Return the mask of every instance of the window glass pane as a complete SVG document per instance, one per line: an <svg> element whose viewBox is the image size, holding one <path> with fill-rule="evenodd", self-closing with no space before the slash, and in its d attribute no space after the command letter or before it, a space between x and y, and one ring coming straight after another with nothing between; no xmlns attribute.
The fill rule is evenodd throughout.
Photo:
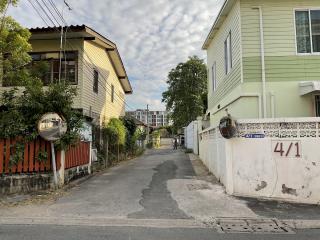
<svg viewBox="0 0 320 240"><path fill-rule="evenodd" d="M297 45L297 49L298 53L310 53L311 51L310 31L309 19L309 15L308 11L296 11L295 15L296 21L296 27Z"/></svg>
<svg viewBox="0 0 320 240"><path fill-rule="evenodd" d="M60 61L58 60L52 60L52 81L56 83L57 82L59 81L59 77Z"/></svg>
<svg viewBox="0 0 320 240"><path fill-rule="evenodd" d="M70 60L75 60L77 56L76 57L76 52L65 52L67 53L63 54L63 59Z"/></svg>
<svg viewBox="0 0 320 240"><path fill-rule="evenodd" d="M30 55L33 61L40 61L41 59L41 54L36 54L38 53L35 54L31 53Z"/></svg>
<svg viewBox="0 0 320 240"><path fill-rule="evenodd" d="M230 31L228 38L228 48L229 62L229 69L232 69L232 48L231 37L231 33Z"/></svg>
<svg viewBox="0 0 320 240"><path fill-rule="evenodd" d="M313 52L320 52L320 10L311 10L310 15L311 13L311 22L312 34L313 48Z"/></svg>
<svg viewBox="0 0 320 240"><path fill-rule="evenodd" d="M59 59L59 52L53 52L49 53L46 53L45 55L45 59Z"/></svg>
<svg viewBox="0 0 320 240"><path fill-rule="evenodd" d="M229 70L228 69L228 54L227 45L227 41L224 42L224 47L225 61L225 72L227 75Z"/></svg>
<svg viewBox="0 0 320 240"><path fill-rule="evenodd" d="M228 36L227 37L227 38L224 43L225 62L225 71L227 75L230 71L232 67L232 54L231 45L232 47L231 42L231 31Z"/></svg>
<svg viewBox="0 0 320 240"><path fill-rule="evenodd" d="M64 79L65 79L70 83L76 83L76 62L74 61L62 61L62 67L61 65L62 70L62 74L61 78Z"/></svg>
<svg viewBox="0 0 320 240"><path fill-rule="evenodd" d="M212 90L215 91L216 89L216 64L215 62L212 66Z"/></svg>

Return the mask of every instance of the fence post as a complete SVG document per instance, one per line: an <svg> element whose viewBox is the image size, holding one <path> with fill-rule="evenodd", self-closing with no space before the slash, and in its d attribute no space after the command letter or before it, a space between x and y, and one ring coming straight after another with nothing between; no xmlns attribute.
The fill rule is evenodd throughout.
<svg viewBox="0 0 320 240"><path fill-rule="evenodd" d="M88 170L88 174L91 174L91 170L92 160L92 141L90 141L89 146L89 163Z"/></svg>

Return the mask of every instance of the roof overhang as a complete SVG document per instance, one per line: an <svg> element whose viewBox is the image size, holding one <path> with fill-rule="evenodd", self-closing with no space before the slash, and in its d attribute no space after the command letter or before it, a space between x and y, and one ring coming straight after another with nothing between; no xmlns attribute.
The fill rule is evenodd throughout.
<svg viewBox="0 0 320 240"><path fill-rule="evenodd" d="M122 86L125 93L130 95L132 92L132 87L129 80L123 63L118 50L116 44L106 38L92 29L84 25L72 25L65 28L64 31L67 30L67 40L74 39L82 39L86 41L91 41L105 48L114 69ZM60 39L60 35L61 27L56 28L50 27L45 28L32 28L28 30L32 33L30 40L56 40Z"/></svg>
<svg viewBox="0 0 320 240"><path fill-rule="evenodd" d="M210 30L209 34L208 34L204 43L203 44L202 48L203 50L207 50L212 40L219 29L232 8L234 4L237 0L225 0L225 1L214 23Z"/></svg>
<svg viewBox="0 0 320 240"><path fill-rule="evenodd" d="M300 82L299 85L299 91L301 96L303 96L307 94L318 93L320 92L320 81L308 81L304 82Z"/></svg>

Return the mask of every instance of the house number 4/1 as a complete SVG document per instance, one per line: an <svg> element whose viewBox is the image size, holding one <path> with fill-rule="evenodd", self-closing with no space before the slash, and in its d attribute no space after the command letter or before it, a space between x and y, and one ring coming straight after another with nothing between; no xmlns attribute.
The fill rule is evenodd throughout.
<svg viewBox="0 0 320 240"><path fill-rule="evenodd" d="M273 145L273 151L274 155L280 156L283 157L291 157L300 158L301 156L301 145L300 141L293 142L289 141L274 141L272 145Z"/></svg>

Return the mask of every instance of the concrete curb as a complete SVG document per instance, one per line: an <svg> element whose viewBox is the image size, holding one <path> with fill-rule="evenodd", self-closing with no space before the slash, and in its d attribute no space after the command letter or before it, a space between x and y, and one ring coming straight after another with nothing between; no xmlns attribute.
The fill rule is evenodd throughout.
<svg viewBox="0 0 320 240"><path fill-rule="evenodd" d="M283 220L279 220L279 222L281 222L286 225L294 229L320 229L320 220L308 220L290 219L287 219Z"/></svg>
<svg viewBox="0 0 320 240"><path fill-rule="evenodd" d="M74 218L66 217L61 218L53 217L40 217L22 218L4 217L0 217L0 225L47 225L70 226L102 226L125 227L140 227L163 228L207 228L207 226L200 222L194 220L182 219L140 219L118 218L103 218L81 217Z"/></svg>
<svg viewBox="0 0 320 240"><path fill-rule="evenodd" d="M29 217L24 218L6 217L0 217L0 225L51 225L74 226L116 226L141 227L164 228L211 228L216 224L210 225L204 223L207 221L201 221L185 219L140 219L118 218L111 218L77 217L65 217L61 218L55 217ZM296 220L292 219L280 220L272 219L290 228L295 230L316 229L320 229L320 220ZM256 219L250 218L250 220L267 220L258 218ZM243 218L239 218L239 220L243 220Z"/></svg>

